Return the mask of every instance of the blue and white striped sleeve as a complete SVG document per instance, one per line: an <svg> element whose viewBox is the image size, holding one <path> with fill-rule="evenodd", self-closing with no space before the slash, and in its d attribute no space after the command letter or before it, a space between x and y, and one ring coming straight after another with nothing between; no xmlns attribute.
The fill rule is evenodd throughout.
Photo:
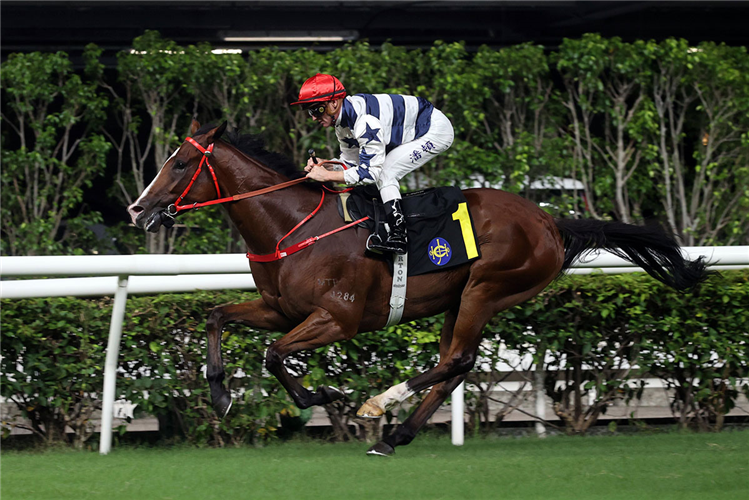
<svg viewBox="0 0 749 500"><path fill-rule="evenodd" d="M339 141L340 149L340 154L339 158L334 158L333 161L341 161L347 165L346 169L356 168L358 164L358 159L359 145L357 140L353 137L353 133L348 128L336 127L335 130L336 135Z"/></svg>
<svg viewBox="0 0 749 500"><path fill-rule="evenodd" d="M358 143L358 157L355 161L357 166L344 171L344 179L347 185L364 185L376 182L381 173L386 154L386 146L383 140L382 126L379 119L369 114L363 114L357 120L352 130L354 137ZM351 148L354 152L357 148ZM342 149L342 158L344 152Z"/></svg>

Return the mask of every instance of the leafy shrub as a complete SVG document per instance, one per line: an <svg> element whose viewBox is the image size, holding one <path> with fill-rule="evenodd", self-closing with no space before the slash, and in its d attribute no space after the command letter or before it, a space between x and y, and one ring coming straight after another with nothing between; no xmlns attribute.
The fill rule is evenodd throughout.
<svg viewBox="0 0 749 500"><path fill-rule="evenodd" d="M74 445L80 448L94 432L90 420L93 412L101 407L99 394L103 385L103 370L108 329L111 313L111 299L84 300L64 298L44 299L7 300L2 302L2 354L0 361L2 376L2 396L15 405L23 417L29 420L30 426L26 427L47 444L52 444L65 439L65 427L69 426L74 432Z"/></svg>
<svg viewBox="0 0 749 500"><path fill-rule="evenodd" d="M499 315L487 327L479 359L481 373L473 374L469 382L484 387L470 403L474 415L487 421L486 406L503 346L542 360L547 392L569 433L584 433L615 399L638 397L641 388L632 383L633 378L655 375L673 390L673 413L680 425L718 431L741 391L749 393L749 271L732 271L709 279L697 294L679 294L642 275L610 276L569 276L555 282L541 295ZM275 437L279 416L300 416L282 386L264 368L265 349L282 334L229 325L225 330L222 351L229 386L234 396L234 407L223 421L213 413L204 370L206 351L205 322L213 306L244 301L258 294L242 292L200 292L129 298L120 353L117 396L137 404L137 412L158 417L163 438L220 446L254 443ZM73 430L73 445L81 447L92 434L91 417L100 407L104 362L112 299L53 298L2 301L2 397L15 404L20 414L30 421L29 429L48 445L65 439L65 426ZM356 409L368 398L437 364L442 315L369 333L288 359L286 366L310 388L323 384L344 388L349 398L326 406L337 439L355 439L351 426ZM386 414L389 424L407 418L403 409L397 414Z"/></svg>

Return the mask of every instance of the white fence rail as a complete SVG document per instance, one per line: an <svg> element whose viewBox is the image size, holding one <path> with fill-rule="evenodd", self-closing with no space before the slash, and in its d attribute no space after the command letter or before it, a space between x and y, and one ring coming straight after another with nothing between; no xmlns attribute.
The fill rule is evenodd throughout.
<svg viewBox="0 0 749 500"><path fill-rule="evenodd" d="M116 295L119 280L118 276L107 276L104 277L70 278L36 280L0 281L1 298L65 297L63 296L91 297ZM252 275L248 271L243 274L193 274L149 276L135 275L128 276L127 294L147 294L177 292L186 292L198 290L248 289L255 290L255 284Z"/></svg>
<svg viewBox="0 0 749 500"><path fill-rule="evenodd" d="M178 292L200 290L243 289L254 290L255 286L244 254L200 255L69 256L3 257L0 261L0 277L55 276L90 276L82 278L0 281L0 298L8 299L17 298L68 296L96 296L115 295L106 356L102 410L100 453L107 454L111 448L113 410L118 353L127 298L128 294ZM714 270L749 267L749 246L730 247L685 247L684 252L691 260L704 255ZM601 252L573 265L572 273L590 273L597 269L608 274L636 272L640 269L607 252ZM463 383L453 393L452 416L453 444L463 445Z"/></svg>

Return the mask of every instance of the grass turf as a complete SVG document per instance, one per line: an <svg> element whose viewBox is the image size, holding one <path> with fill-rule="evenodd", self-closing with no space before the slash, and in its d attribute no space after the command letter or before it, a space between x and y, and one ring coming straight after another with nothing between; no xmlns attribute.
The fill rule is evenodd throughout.
<svg viewBox="0 0 749 500"><path fill-rule="evenodd" d="M73 499L177 499L327 499L564 499L728 499L749 498L749 431L729 431L719 434L672 434L573 438L469 439L463 447L452 446L447 438L421 438L389 458L365 456L367 446L361 443L327 444L297 442L273 444L263 448L218 449L174 448L120 448L103 457L94 452L55 451L39 452L4 452L1 461L2 500Z"/></svg>

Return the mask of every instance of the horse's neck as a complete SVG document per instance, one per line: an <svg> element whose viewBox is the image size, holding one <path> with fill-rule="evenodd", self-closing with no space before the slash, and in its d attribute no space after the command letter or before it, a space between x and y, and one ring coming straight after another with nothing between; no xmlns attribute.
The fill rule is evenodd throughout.
<svg viewBox="0 0 749 500"><path fill-rule="evenodd" d="M320 200L320 194L299 184L283 189L225 205L230 217L245 241L251 253L262 254L273 253L279 240L292 228L315 208ZM227 196L249 192L275 185L290 180L238 152L233 152L234 157L230 164L235 166L233 172L225 171L228 175L222 181L222 195ZM238 168L243 162L247 168Z"/></svg>
<svg viewBox="0 0 749 500"><path fill-rule="evenodd" d="M285 189L238 202L227 207L229 215L245 241L251 253L262 254L275 252L276 245L283 237L305 217L312 212L319 201L319 194L316 201L310 197L316 193L294 186ZM282 247L294 242L298 239L291 236L289 241L284 241ZM305 228L300 228L298 232L303 233Z"/></svg>

